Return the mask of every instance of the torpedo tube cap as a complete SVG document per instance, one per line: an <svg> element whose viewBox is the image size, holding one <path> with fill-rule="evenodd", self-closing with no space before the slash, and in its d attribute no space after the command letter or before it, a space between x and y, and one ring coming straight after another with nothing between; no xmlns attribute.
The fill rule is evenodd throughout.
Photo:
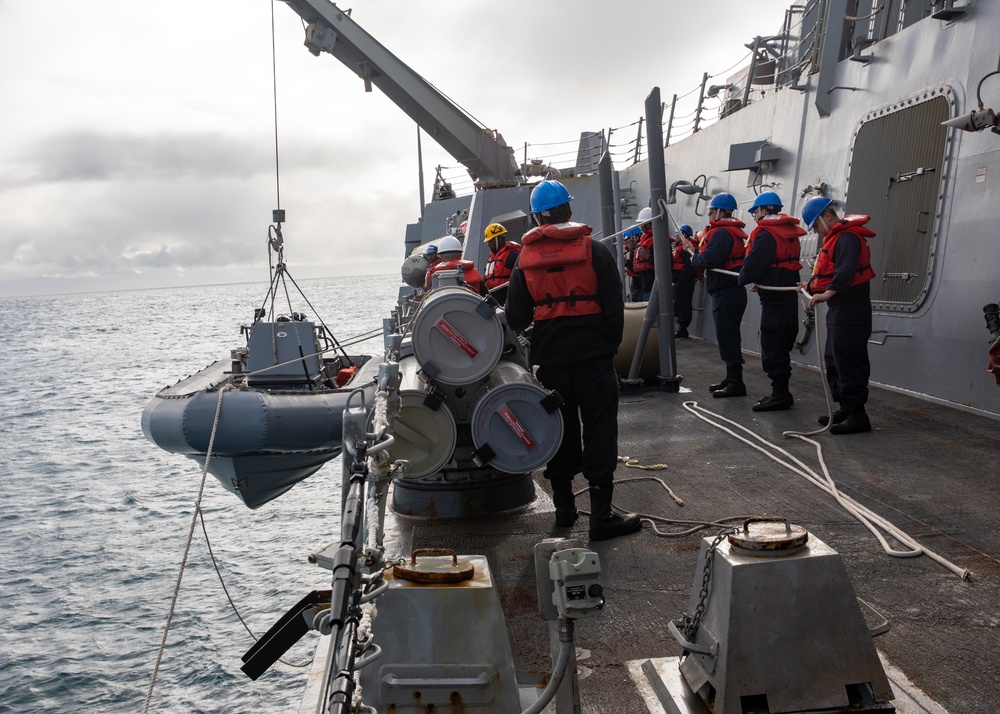
<svg viewBox="0 0 1000 714"><path fill-rule="evenodd" d="M419 368L413 356L400 359L400 409L395 419L393 458L409 461L408 477L419 477L434 473L442 468L451 458L455 450L457 439L456 420L448 404L443 402L430 385L421 380L418 375Z"/></svg>
<svg viewBox="0 0 1000 714"><path fill-rule="evenodd" d="M471 426L473 441L482 460L498 470L514 474L526 473L541 467L553 457L562 439L563 424L558 397L540 387L527 369L514 362L502 361L493 370L488 381L490 388L474 408Z"/></svg>
<svg viewBox="0 0 1000 714"><path fill-rule="evenodd" d="M422 368L434 379L443 384L458 386L474 383L486 377L499 360L504 345L503 328L498 315L474 293L462 286L446 286L428 294L413 320L412 337L413 350Z"/></svg>

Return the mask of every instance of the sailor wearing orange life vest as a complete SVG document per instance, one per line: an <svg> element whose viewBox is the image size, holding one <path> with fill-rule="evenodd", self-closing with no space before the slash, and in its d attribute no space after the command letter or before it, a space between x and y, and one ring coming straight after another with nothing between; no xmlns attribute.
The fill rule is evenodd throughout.
<svg viewBox="0 0 1000 714"><path fill-rule="evenodd" d="M505 311L509 327L521 331L533 324L530 339L530 361L538 366L537 376L544 386L562 396L563 438L557 451L543 472L551 482L557 527L571 527L577 518L573 486L574 475L582 472L589 484L591 512L589 533L591 540L601 540L637 532L642 524L635 514L619 515L612 510L613 479L618 457L617 438L618 381L612 360L622 340L624 325L624 301L615 255L591 237L591 227L571 221L570 193L559 181L545 180L536 185L530 196L531 214L537 226L522 237L523 247L509 282Z"/></svg>
<svg viewBox="0 0 1000 714"><path fill-rule="evenodd" d="M872 328L872 311L870 295L870 282L874 277L867 240L876 235L864 225L871 219L864 215L848 215L841 220L831 206L833 200L817 195L803 205L803 222L823 240L811 277L806 286L811 294L810 309L818 303L827 303L826 325L827 329L825 350L826 376L833 398L841 404L834 413L830 430L831 434L847 434L871 431L871 425L865 407L867 401L870 365L867 347ZM827 425L827 415L822 415L819 420L822 425Z"/></svg>
<svg viewBox="0 0 1000 714"><path fill-rule="evenodd" d="M622 232L624 254L623 256L625 273L627 277L626 282L627 302L638 302L640 299L641 285L639 276L634 272L634 260L638 239L641 235L642 231L640 226L633 226Z"/></svg>
<svg viewBox="0 0 1000 714"><path fill-rule="evenodd" d="M506 287L521 250L520 244L506 239L507 229L502 224L492 223L486 228L484 241L488 246L490 252L485 269L484 281L487 290L502 304L506 296Z"/></svg>
<svg viewBox="0 0 1000 714"><path fill-rule="evenodd" d="M744 223L732 215L737 207L736 199L729 193L720 193L713 197L709 204L708 216L710 221L701 251L692 257L692 266L705 270L705 286L713 301L712 314L721 358L726 366L726 377L720 382L709 387L714 397L746 396L746 388L742 378L741 322L747 303L746 289L737 283L737 277L717 272L716 269L738 272L743 264L746 234L743 230ZM686 240L686 247L693 250L695 245Z"/></svg>
<svg viewBox="0 0 1000 714"><path fill-rule="evenodd" d="M777 193L768 191L758 194L749 211L757 224L750 235L743 267L738 278L739 285L756 284L762 286L794 288L791 290L757 290L761 305L760 338L762 368L771 380L772 391L770 395L762 398L752 407L753 411L766 411L785 410L793 406L794 400L789 390L791 371L790 353L794 345L798 330L798 297L794 289L799 282L800 260L800 236L806 235L797 218L781 213L782 203Z"/></svg>
<svg viewBox="0 0 1000 714"><path fill-rule="evenodd" d="M481 276L472 262L462 259L462 244L453 236L446 236L437 241L437 255L439 260L431 265L427 272L424 285L425 290L430 289L433 285L432 277L435 273L446 270L461 270L466 284L471 290L481 295L485 295L485 290Z"/></svg>
<svg viewBox="0 0 1000 714"><path fill-rule="evenodd" d="M653 254L654 245L652 223L652 208L646 207L639 212L636 225L640 227L642 232L638 240L633 259L633 271L640 280L640 301L649 301L655 277L655 270Z"/></svg>
<svg viewBox="0 0 1000 714"><path fill-rule="evenodd" d="M693 229L687 224L679 226L675 240L676 244L673 250L671 267L674 290L674 310L678 325L674 338L688 338L689 334L687 329L692 320L692 301L696 278L696 272L691 263L692 253L685 248L685 240L693 238Z"/></svg>

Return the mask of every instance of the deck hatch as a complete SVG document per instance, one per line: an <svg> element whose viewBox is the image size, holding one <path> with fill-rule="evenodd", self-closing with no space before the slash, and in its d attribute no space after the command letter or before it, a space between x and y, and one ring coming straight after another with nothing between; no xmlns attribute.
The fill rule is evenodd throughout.
<svg viewBox="0 0 1000 714"><path fill-rule="evenodd" d="M935 245L939 229L940 202L946 171L947 128L940 124L951 116L949 98L941 91L933 91L898 102L894 105L873 111L863 119L856 133L852 153L846 207L847 213L871 215L870 226L878 235L870 241L872 264L878 276L872 283L872 300L877 309L910 312L917 310L927 294L931 281Z"/></svg>

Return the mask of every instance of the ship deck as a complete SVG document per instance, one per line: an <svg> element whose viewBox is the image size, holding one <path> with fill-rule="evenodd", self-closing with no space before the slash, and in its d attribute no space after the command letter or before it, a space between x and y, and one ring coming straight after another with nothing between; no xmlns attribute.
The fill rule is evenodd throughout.
<svg viewBox="0 0 1000 714"><path fill-rule="evenodd" d="M857 595L889 619L891 630L875 640L879 651L921 691L950 713L995 712L1000 701L996 658L1000 648L1000 513L997 507L998 422L991 418L873 387L868 407L874 430L867 434L819 437L832 476L842 492L888 519L924 545L972 573L966 581L927 557L901 558L887 556L871 533L825 493L729 435L698 420L681 405L690 400L753 429L815 467L815 449L801 441L781 437L784 430L815 430L817 416L827 409L818 371L795 366L791 385L796 405L789 411L755 414L749 407L770 389L756 356L748 354L745 375L749 397L713 400L706 387L723 373L714 344L694 339L677 341L677 360L683 380L680 395L651 388L620 398L620 453L644 464L667 464L661 471L638 470L619 464L614 504L622 509L674 519L711 521L745 515L787 517L841 553ZM601 616L577 622L577 647L582 649L580 688L585 712L647 712L647 704L629 672L638 663L681 654L666 625L688 609L701 537L718 533L717 527L684 537L659 537L645 523L642 533L588 545L601 555L606 606ZM538 613L533 561L534 544L555 536L587 539L587 517L581 517L574 529L555 530L550 498L542 498L524 512L469 521L428 523L398 518L394 528L408 547L449 547L466 554L485 554L492 565L520 670L549 670L549 629ZM657 481L626 481L650 476L662 479L685 503L678 507ZM588 509L587 495L579 496L578 508ZM539 489L548 491L547 481L538 477ZM576 488L587 486L580 476Z"/></svg>

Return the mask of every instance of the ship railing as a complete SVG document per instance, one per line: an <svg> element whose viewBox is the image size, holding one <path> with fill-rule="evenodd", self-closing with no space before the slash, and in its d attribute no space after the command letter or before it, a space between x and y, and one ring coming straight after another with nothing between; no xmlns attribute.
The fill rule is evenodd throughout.
<svg viewBox="0 0 1000 714"><path fill-rule="evenodd" d="M407 462L391 462L389 454L394 439L392 435L394 420L399 404L398 342L388 338L392 348L380 366L375 395L370 405L366 404L364 392L356 389L350 396L343 415L344 447L340 543L333 557L330 607L317 629L332 636L323 679L324 687L321 700L330 714L342 714L367 709L361 702L359 671L379 658L381 651L375 642L369 624L370 605L388 588L383 573L394 564L385 562L384 527L388 488L391 479L407 469Z"/></svg>

